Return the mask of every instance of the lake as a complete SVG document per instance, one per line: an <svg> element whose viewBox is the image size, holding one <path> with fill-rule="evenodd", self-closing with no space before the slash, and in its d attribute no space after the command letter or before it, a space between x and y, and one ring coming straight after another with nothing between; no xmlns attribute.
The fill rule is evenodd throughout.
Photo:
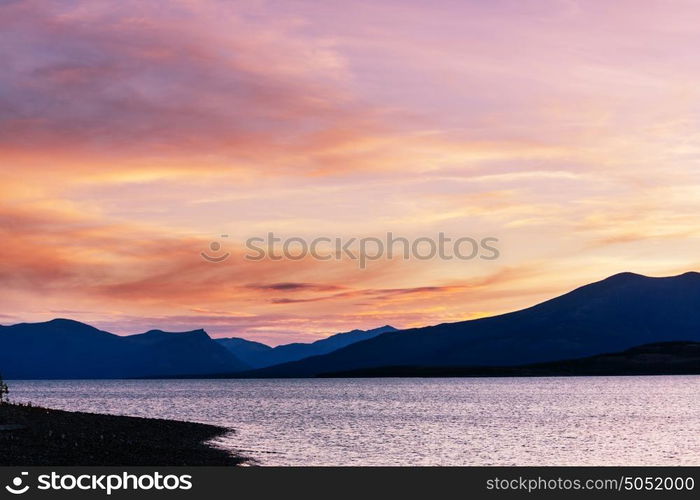
<svg viewBox="0 0 700 500"><path fill-rule="evenodd" d="M240 451L264 465L700 465L700 376L647 377L380 379L205 380L9 381L11 400L61 409L184 420L223 425L237 432L216 441L221 446Z"/></svg>

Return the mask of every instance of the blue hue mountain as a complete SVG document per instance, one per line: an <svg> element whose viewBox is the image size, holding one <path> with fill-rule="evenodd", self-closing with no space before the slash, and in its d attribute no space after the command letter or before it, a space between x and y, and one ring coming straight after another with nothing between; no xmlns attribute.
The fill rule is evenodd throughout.
<svg viewBox="0 0 700 500"><path fill-rule="evenodd" d="M232 337L214 339L222 346L238 357L242 361L254 368L259 368L265 366L269 366L265 362L269 354L274 348L262 343L248 340L243 338Z"/></svg>
<svg viewBox="0 0 700 500"><path fill-rule="evenodd" d="M324 374L325 377L348 378L358 377L362 378L375 377L475 377L586 376L661 375L700 375L700 342L672 341L637 346L621 352L601 354L587 357L524 365L492 366L425 366L421 367L403 366L393 366L346 371Z"/></svg>
<svg viewBox="0 0 700 500"><path fill-rule="evenodd" d="M60 319L47 322L0 327L0 372L6 378L124 378L189 376L211 376L301 377L388 367L443 367L514 366L574 359L622 351L639 345L673 341L700 342L700 274L693 272L666 278L652 278L630 273L619 274L526 309L488 318L401 331L388 327L367 331L355 331L337 335L309 344L292 344L275 348L239 339L212 340L202 329L178 334L154 330L140 335L118 336L75 321ZM276 363L280 364L253 369L261 363ZM248 364L233 353L238 351Z"/></svg>
<svg viewBox="0 0 700 500"><path fill-rule="evenodd" d="M586 286L527 309L488 318L387 333L351 345L328 354L252 371L245 375L256 377L303 377L381 367L498 366L511 366L571 359L620 351L644 344L674 341L700 341L700 273L690 272L678 276L662 278L653 278L631 273L623 273Z"/></svg>
<svg viewBox="0 0 700 500"><path fill-rule="evenodd" d="M326 354L354 343L373 338L383 333L397 331L394 327L387 325L379 328L368 330L354 330L347 332L339 333L312 343L295 343L277 346L273 348L264 344L239 338L230 338L216 339L219 343L228 349L240 359L254 368L260 368L303 359L307 357Z"/></svg>
<svg viewBox="0 0 700 500"><path fill-rule="evenodd" d="M249 367L229 351L211 339L204 330L176 333L153 330L143 334L127 336L118 336L79 322L65 319L56 319L45 323L27 323L0 327L0 373L7 379L131 378L184 375L202 375L214 372L243 370Z"/></svg>

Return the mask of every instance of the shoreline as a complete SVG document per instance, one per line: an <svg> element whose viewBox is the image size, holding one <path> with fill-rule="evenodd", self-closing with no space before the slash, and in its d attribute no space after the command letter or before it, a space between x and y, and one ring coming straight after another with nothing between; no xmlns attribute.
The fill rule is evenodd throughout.
<svg viewBox="0 0 700 500"><path fill-rule="evenodd" d="M248 463L250 459L216 447L208 443L213 439L235 431L227 428L206 424L160 419L65 411L15 403L0 404L0 466L236 466Z"/></svg>

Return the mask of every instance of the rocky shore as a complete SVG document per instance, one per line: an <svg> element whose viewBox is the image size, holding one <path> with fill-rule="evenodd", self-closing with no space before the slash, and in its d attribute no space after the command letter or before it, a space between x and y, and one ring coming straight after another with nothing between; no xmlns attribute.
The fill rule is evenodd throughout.
<svg viewBox="0 0 700 500"><path fill-rule="evenodd" d="M64 411L19 404L0 404L0 466L169 466L240 465L246 462L245 458L207 444L208 441L233 431L227 428L197 423Z"/></svg>

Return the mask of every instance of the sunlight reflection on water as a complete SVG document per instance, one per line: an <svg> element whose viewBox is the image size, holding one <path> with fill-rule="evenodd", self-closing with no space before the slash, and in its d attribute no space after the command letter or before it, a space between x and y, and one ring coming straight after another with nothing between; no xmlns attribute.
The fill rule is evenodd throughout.
<svg viewBox="0 0 700 500"><path fill-rule="evenodd" d="M200 380L56 381L9 381L11 399L54 408L186 420L222 425L236 429L236 433L217 440L219 445L241 451L265 465L700 465L700 376L654 377L395 379Z"/></svg>

